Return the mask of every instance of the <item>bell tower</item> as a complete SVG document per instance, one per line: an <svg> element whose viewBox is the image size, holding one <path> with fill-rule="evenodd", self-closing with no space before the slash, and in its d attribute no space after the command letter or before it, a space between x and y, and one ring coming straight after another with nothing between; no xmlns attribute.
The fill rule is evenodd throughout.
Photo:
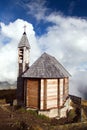
<svg viewBox="0 0 87 130"><path fill-rule="evenodd" d="M29 42L26 34L26 26L24 26L24 32L20 41L18 45L18 70L17 85L17 102L19 106L24 106L24 81L22 77L22 75L29 67L29 62L30 48Z"/></svg>
<svg viewBox="0 0 87 130"><path fill-rule="evenodd" d="M26 71L29 67L29 57L30 53L29 55L30 51L30 47L28 39L26 33L26 26L24 26L24 32L22 37L18 45L18 76L21 76L22 73Z"/></svg>

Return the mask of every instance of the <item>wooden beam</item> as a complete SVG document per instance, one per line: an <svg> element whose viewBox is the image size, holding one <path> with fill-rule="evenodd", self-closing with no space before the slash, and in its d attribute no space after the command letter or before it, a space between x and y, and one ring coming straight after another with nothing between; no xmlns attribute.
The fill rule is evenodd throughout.
<svg viewBox="0 0 87 130"><path fill-rule="evenodd" d="M44 87L43 100L43 109L46 110L47 108L47 81L48 80L44 79Z"/></svg>
<svg viewBox="0 0 87 130"><path fill-rule="evenodd" d="M60 105L60 79L58 79L58 93L57 91L58 95L58 109Z"/></svg>
<svg viewBox="0 0 87 130"><path fill-rule="evenodd" d="M65 100L65 92L66 88L64 87L66 87L65 82L65 77L63 80L63 103Z"/></svg>
<svg viewBox="0 0 87 130"><path fill-rule="evenodd" d="M41 102L40 104L41 98L41 80L37 81L39 82L38 87L38 108L40 111L40 106Z"/></svg>
<svg viewBox="0 0 87 130"><path fill-rule="evenodd" d="M58 103L57 101L58 105L58 114L60 117L60 109L59 111L60 107L60 79L58 79L58 92L57 90L58 94Z"/></svg>

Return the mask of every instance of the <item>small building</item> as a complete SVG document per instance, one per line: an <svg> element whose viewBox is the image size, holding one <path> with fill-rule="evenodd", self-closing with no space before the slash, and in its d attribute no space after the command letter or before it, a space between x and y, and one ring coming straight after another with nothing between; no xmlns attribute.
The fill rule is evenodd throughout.
<svg viewBox="0 0 87 130"><path fill-rule="evenodd" d="M69 95L69 78L70 74L68 72L56 59L56 58L46 53L43 53L30 67L29 64L30 47L25 30L18 46L18 64L19 68L17 82L17 88L18 96L17 94L18 105L20 105L25 107L28 109L32 109L37 110L39 114L43 114L50 117L56 117L60 118L61 117L66 116L68 106L64 105L67 104L67 100Z"/></svg>

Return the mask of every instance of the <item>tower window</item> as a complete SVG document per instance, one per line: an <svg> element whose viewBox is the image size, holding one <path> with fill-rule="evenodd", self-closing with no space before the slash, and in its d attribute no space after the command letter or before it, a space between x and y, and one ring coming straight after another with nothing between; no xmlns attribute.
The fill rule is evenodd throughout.
<svg viewBox="0 0 87 130"><path fill-rule="evenodd" d="M22 47L19 51L19 58L22 63L23 60L23 51Z"/></svg>

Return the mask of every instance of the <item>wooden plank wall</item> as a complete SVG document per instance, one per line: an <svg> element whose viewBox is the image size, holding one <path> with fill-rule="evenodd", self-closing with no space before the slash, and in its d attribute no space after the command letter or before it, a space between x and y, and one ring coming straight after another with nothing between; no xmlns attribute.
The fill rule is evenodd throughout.
<svg viewBox="0 0 87 130"><path fill-rule="evenodd" d="M64 101L65 101L69 93L69 78L64 78Z"/></svg>
<svg viewBox="0 0 87 130"><path fill-rule="evenodd" d="M47 109L55 107L54 108L58 107L57 106L57 99L58 101L57 95L58 81L57 79L47 79Z"/></svg>
<svg viewBox="0 0 87 130"><path fill-rule="evenodd" d="M65 79L41 79L41 94L40 98L41 96L40 101L40 109L44 110L46 109L55 108L63 106L64 102L66 99L68 95L68 83L69 85L68 80L70 79L66 78L63 78Z"/></svg>
<svg viewBox="0 0 87 130"><path fill-rule="evenodd" d="M39 96L38 98L39 92L39 81L37 80L27 80L27 87L26 100L26 106L32 108L38 108L38 100Z"/></svg>
<svg viewBox="0 0 87 130"><path fill-rule="evenodd" d="M44 90L44 79L41 79L41 94L40 98L41 96L40 101L40 109L43 109L44 107L44 94L43 96Z"/></svg>
<svg viewBox="0 0 87 130"><path fill-rule="evenodd" d="M59 92L60 90L59 95L59 106L62 106L63 104L63 97L64 99L63 91L64 87L63 82L64 79L58 79L60 80L59 83L60 83L59 86Z"/></svg>
<svg viewBox="0 0 87 130"><path fill-rule="evenodd" d="M41 79L41 90L40 103L40 109L42 109L46 110L47 108L47 80L45 79Z"/></svg>
<svg viewBox="0 0 87 130"><path fill-rule="evenodd" d="M37 80L33 79L29 80L27 80L24 86L25 91L24 94L24 98L26 106L26 107L35 108L40 108L42 110L50 109L52 108L56 108L62 106L68 95L68 78L63 78L65 79L41 79L41 83L39 79ZM27 89L26 87L27 85ZM41 86L41 90L40 88Z"/></svg>
<svg viewBox="0 0 87 130"><path fill-rule="evenodd" d="M67 98L69 94L69 78L62 78L64 79L59 79L59 87L58 87L60 92L58 92L59 96L57 97L59 97L59 101L58 106L63 106L63 105Z"/></svg>

